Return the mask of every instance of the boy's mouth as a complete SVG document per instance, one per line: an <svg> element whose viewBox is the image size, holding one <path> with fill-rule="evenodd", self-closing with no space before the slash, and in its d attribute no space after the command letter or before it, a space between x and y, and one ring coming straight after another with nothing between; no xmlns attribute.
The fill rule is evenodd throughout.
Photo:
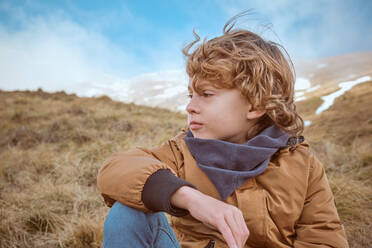
<svg viewBox="0 0 372 248"><path fill-rule="evenodd" d="M202 123L194 122L196 121L191 121L189 125L190 129L192 130L196 130L201 128L203 124Z"/></svg>

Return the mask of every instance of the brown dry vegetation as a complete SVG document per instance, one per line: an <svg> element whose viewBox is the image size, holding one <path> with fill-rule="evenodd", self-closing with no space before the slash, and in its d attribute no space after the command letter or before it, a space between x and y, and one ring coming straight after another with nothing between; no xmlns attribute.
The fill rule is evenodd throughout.
<svg viewBox="0 0 372 248"><path fill-rule="evenodd" d="M105 206L97 190L96 183L97 172L102 163L111 153L135 146L143 146L147 147L159 144L167 138L175 135L185 122L185 116L165 110L115 102L108 97L92 98L81 98L62 92L51 94L39 90L35 92L8 92L0 91L0 168L0 247L101 247L103 222L108 210Z"/></svg>
<svg viewBox="0 0 372 248"><path fill-rule="evenodd" d="M311 114L305 115L305 119L309 119L313 122L305 131L305 136L310 141L311 145L318 157L324 164L335 198L337 209L346 229L349 242L351 247L369 247L372 243L372 237L371 233L372 225L372 182L371 184L372 173L372 82L370 81L354 87L343 95L335 99L335 103L327 110L320 115L316 115L312 114L321 103L316 97L297 103L298 110ZM313 110L309 109L313 105Z"/></svg>
<svg viewBox="0 0 372 248"><path fill-rule="evenodd" d="M107 97L93 98L82 98L60 92L51 94L39 90L32 92L28 91L0 92L0 220L0 247L100 247L104 219L108 211L96 188L96 178L97 172L102 163L111 153L137 146L151 147L157 145L176 134L185 124L186 116L166 110L116 102ZM312 115L312 125L307 128L305 135L325 165L341 218L345 226L351 247L368 247L372 240L368 232L372 226L372 187L370 180L372 173L371 141L372 135L372 83L365 83L355 87L343 96L337 99L334 105L320 116L313 116L314 111L321 103L319 97L299 102L298 108L306 117Z"/></svg>

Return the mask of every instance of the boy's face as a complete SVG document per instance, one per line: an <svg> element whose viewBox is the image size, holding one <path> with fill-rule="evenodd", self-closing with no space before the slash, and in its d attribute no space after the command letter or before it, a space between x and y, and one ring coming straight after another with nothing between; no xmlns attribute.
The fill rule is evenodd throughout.
<svg viewBox="0 0 372 248"><path fill-rule="evenodd" d="M256 116L254 111L250 111L251 106L247 100L242 95L238 89L221 89L215 88L212 84L207 81L200 81L198 86L201 90L200 95L193 88L190 82L189 87L190 101L186 108L188 115L188 123L191 131L195 138L208 139L218 139L233 143L245 143L247 134L249 129L252 125L253 120L262 115L262 114Z"/></svg>

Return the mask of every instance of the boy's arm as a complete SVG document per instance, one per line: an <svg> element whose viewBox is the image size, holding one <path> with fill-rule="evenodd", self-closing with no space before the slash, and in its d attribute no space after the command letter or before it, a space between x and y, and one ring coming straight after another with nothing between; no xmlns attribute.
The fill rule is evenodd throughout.
<svg viewBox="0 0 372 248"><path fill-rule="evenodd" d="M172 207L169 202L170 196L180 187L187 185L193 187L191 184L178 177L181 163L181 155L174 141L167 141L157 148L151 149L136 148L120 153L112 154L104 163L98 174L97 184L100 191L104 198L107 205L110 206L117 200L126 205L146 212L151 211L165 211L173 215L181 216L189 213L185 210Z"/></svg>
<svg viewBox="0 0 372 248"><path fill-rule="evenodd" d="M162 169L157 171L148 178L143 188L142 195L142 200L147 208L153 211L163 211L168 213L174 216L183 216L189 214L189 211L185 208L181 208L177 207L171 203L171 199L175 192L180 188L184 186L188 186L195 189L197 188L195 186L176 176L169 170Z"/></svg>
<svg viewBox="0 0 372 248"><path fill-rule="evenodd" d="M304 204L302 214L296 225L296 238L294 242L294 248L327 247L338 247L346 248L348 245L344 229L340 222L340 220L334 202L334 198L332 193L323 167L317 159L313 155L310 161L310 170L307 194Z"/></svg>

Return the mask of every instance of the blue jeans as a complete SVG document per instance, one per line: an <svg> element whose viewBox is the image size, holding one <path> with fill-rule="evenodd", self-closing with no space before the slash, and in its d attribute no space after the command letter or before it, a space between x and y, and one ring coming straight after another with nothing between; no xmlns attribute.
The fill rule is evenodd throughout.
<svg viewBox="0 0 372 248"><path fill-rule="evenodd" d="M108 248L131 247L131 248L144 247L181 248L174 233L165 216L162 212L154 213L146 213L129 207L118 202L115 202L110 211L107 217L104 225L103 248Z"/></svg>

